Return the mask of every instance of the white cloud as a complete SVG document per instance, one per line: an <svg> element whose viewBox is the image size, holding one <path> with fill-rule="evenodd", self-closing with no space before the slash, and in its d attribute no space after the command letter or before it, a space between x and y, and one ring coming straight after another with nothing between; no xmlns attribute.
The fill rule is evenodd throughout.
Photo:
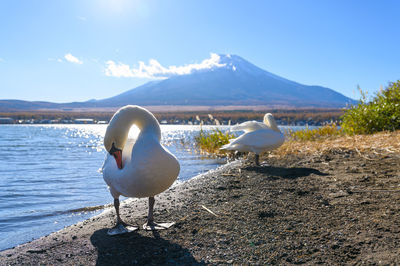
<svg viewBox="0 0 400 266"><path fill-rule="evenodd" d="M4 62L6 61L2 58L0 58L0 62Z"/></svg>
<svg viewBox="0 0 400 266"><path fill-rule="evenodd" d="M76 57L69 53L65 55L64 58L68 61L72 63L81 64L83 64L83 62Z"/></svg>
<svg viewBox="0 0 400 266"><path fill-rule="evenodd" d="M205 69L210 69L216 67L222 67L227 64L220 64L220 56L214 53L210 53L210 58L204 60L198 64L190 64L182 66L173 66L165 67L161 65L158 61L154 59L150 59L147 65L143 62L139 60L139 66L136 68L132 67L132 69L129 65L119 62L117 63L111 60L107 61L106 64L105 74L108 76L119 77L153 78L160 79L167 78L172 76L189 74L195 71Z"/></svg>

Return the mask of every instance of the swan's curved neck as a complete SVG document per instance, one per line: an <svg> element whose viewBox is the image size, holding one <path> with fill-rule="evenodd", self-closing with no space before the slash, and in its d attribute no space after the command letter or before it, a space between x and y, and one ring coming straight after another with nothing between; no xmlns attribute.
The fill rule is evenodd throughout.
<svg viewBox="0 0 400 266"><path fill-rule="evenodd" d="M161 139L161 132L159 124L156 118L150 112L145 109L138 106L125 106L117 111L112 118L107 128L104 141L107 151L109 145L115 144L118 148L123 149L124 146L128 137L129 131L132 125L136 125L140 130L140 135L144 134L153 136L159 140Z"/></svg>
<svg viewBox="0 0 400 266"><path fill-rule="evenodd" d="M145 109L138 107L130 107L132 108L121 109L118 118L115 122L119 124L118 126L123 130L128 131L132 125L136 125L140 130L142 132L146 131L146 132L154 134L161 138L161 133L159 124L156 118L150 112Z"/></svg>

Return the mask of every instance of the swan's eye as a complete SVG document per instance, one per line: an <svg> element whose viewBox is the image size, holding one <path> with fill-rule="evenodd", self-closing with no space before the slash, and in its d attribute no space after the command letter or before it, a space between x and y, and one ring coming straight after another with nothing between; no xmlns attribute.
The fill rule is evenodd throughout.
<svg viewBox="0 0 400 266"><path fill-rule="evenodd" d="M122 150L119 150L121 149L116 148L114 143L112 143L112 146L109 152L110 154L111 155L112 155L117 152Z"/></svg>

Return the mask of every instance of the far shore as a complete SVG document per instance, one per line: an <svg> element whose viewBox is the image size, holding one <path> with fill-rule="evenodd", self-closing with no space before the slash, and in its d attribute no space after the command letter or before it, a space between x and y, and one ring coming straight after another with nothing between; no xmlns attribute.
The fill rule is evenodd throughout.
<svg viewBox="0 0 400 266"><path fill-rule="evenodd" d="M399 264L400 228L400 195L400 132L378 134L363 142L363 136L343 137L315 144L306 142L298 144L297 150L292 152L282 151L262 156L262 166L254 166L252 158L235 161L172 188L156 197L155 218L159 221L176 221L170 230L150 232L142 230L122 236L109 237L106 232L115 222L115 214L112 208L95 217L15 248L0 252L0 265L90 265L143 264L153 265L168 264L211 265L222 264L259 265L274 264ZM140 225L146 221L147 199L132 199L124 202L121 208L123 218L130 223Z"/></svg>
<svg viewBox="0 0 400 266"><path fill-rule="evenodd" d="M255 110L239 107L243 109L220 109L216 108L206 109L196 109L194 106L193 109L182 108L168 110L155 108L149 107L161 124L199 125L201 123L207 125L226 125L240 123L245 121L254 120L262 121L264 115L269 112L273 114L276 120L279 125L300 126L308 125L313 126L317 126L337 121L343 113L343 109L317 108L275 109L272 107L265 107ZM115 110L79 110L64 111L60 110L38 110L34 111L16 111L0 112L0 124L102 124L107 124Z"/></svg>

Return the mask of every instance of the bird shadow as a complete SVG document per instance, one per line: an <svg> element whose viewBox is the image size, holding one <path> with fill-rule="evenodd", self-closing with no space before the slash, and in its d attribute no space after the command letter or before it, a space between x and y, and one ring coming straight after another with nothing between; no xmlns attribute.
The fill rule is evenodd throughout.
<svg viewBox="0 0 400 266"><path fill-rule="evenodd" d="M270 166L266 165L268 166L247 166L241 169L245 170L264 174L268 174L268 176L277 177L288 179L294 179L307 176L313 174L321 176L326 176L330 174L324 173L314 168L300 167L291 167L287 168L283 167Z"/></svg>
<svg viewBox="0 0 400 266"><path fill-rule="evenodd" d="M107 235L107 229L102 229L94 232L90 239L91 242L96 249L98 254L96 265L129 265L133 264L146 265L162 265L169 264L174 265L178 264L199 265L204 265L204 263L196 260L188 250L177 244L162 238L157 231L153 231L153 237L144 236L136 232L126 234L117 236L111 236Z"/></svg>

